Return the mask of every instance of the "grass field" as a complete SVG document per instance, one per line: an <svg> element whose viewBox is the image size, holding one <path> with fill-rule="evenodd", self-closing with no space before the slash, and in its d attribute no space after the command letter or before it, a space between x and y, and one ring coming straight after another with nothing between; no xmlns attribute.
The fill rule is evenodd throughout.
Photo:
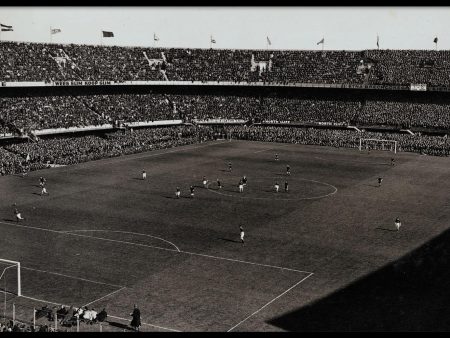
<svg viewBox="0 0 450 338"><path fill-rule="evenodd" d="M99 310L105 306L111 319L126 325L135 302L142 311L143 331L239 331L320 330L320 325L307 327L298 324L305 317L312 323L314 311L302 311L393 263L446 231L449 226L450 159L391 152L360 153L356 150L259 142L215 141L207 143L108 159L30 173L27 177L9 176L0 178L0 258L18 261L22 264L22 297L9 297L7 303L14 302L24 308L47 304L86 305ZM46 176L49 196L40 196L38 176ZM25 220L17 225L14 219L12 203L17 205ZM237 183L244 174L249 178L243 194L238 194ZM400 232L393 231L396 216L403 220ZM245 245L239 241L239 224L245 228ZM211 181L208 190L201 185L203 175ZM196 186L194 199L189 196L190 184ZM215 182L219 177L225 187L219 191ZM182 198L175 199L176 186L181 188ZM147 181L141 180L141 169L147 170ZM284 192L284 179L289 181L289 193ZM273 186L277 180L281 191L276 195ZM286 176L286 164L290 164L292 175ZM231 173L226 166L230 160L234 166ZM378 176L384 179L381 188L377 184ZM389 165L393 155L396 159L396 166ZM279 154L280 161L273 160L275 153Z"/></svg>

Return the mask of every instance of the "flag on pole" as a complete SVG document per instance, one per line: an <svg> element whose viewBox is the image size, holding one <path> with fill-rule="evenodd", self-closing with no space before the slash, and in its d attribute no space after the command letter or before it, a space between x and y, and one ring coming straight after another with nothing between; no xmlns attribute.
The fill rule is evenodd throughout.
<svg viewBox="0 0 450 338"><path fill-rule="evenodd" d="M53 28L55 29L51 29L51 34L56 34L61 32L61 29Z"/></svg>
<svg viewBox="0 0 450 338"><path fill-rule="evenodd" d="M377 34L377 48L379 48L379 37Z"/></svg>
<svg viewBox="0 0 450 338"><path fill-rule="evenodd" d="M154 41L159 41L159 36L158 38L154 32Z"/></svg>
<svg viewBox="0 0 450 338"><path fill-rule="evenodd" d="M271 45L271 41L270 41L269 37L266 37L268 45Z"/></svg>
<svg viewBox="0 0 450 338"><path fill-rule="evenodd" d="M114 33L112 32L106 31L102 31L103 35L103 37L114 37Z"/></svg>
<svg viewBox="0 0 450 338"><path fill-rule="evenodd" d="M6 25L2 24L0 24L1 30L2 31L13 31L13 27L11 26Z"/></svg>
<svg viewBox="0 0 450 338"><path fill-rule="evenodd" d="M317 41L317 45L322 44L324 44L324 38L322 38L318 43Z"/></svg>
<svg viewBox="0 0 450 338"><path fill-rule="evenodd" d="M437 44L438 40L438 39L436 36L433 41L433 42Z"/></svg>
<svg viewBox="0 0 450 338"><path fill-rule="evenodd" d="M215 45L216 41L217 40L213 39L212 35L210 38L212 39L210 40L212 44L213 42Z"/></svg>

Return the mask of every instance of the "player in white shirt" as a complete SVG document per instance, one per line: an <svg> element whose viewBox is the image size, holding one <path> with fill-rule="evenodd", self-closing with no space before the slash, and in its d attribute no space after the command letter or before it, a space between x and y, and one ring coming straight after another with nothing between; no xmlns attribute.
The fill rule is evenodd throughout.
<svg viewBox="0 0 450 338"><path fill-rule="evenodd" d="M147 176L146 171L144 170L142 170L142 179L145 180Z"/></svg>
<svg viewBox="0 0 450 338"><path fill-rule="evenodd" d="M398 232L401 225L401 220L400 222L399 218L396 218L395 222L395 226L397 230Z"/></svg>
<svg viewBox="0 0 450 338"><path fill-rule="evenodd" d="M274 187L275 187L276 192L278 193L279 191L279 186L278 182L276 182Z"/></svg>
<svg viewBox="0 0 450 338"><path fill-rule="evenodd" d="M42 186L41 195L42 197L42 195L47 194L48 196L49 193L47 191L45 186Z"/></svg>
<svg viewBox="0 0 450 338"><path fill-rule="evenodd" d="M242 226L240 226L240 238L242 243L244 243L244 234L245 236L244 230Z"/></svg>
<svg viewBox="0 0 450 338"><path fill-rule="evenodd" d="M180 198L180 194L181 194L179 187L176 188L176 194L175 192L176 198Z"/></svg>
<svg viewBox="0 0 450 338"><path fill-rule="evenodd" d="M204 188L207 188L208 181L204 175L203 177L203 181L202 181Z"/></svg>
<svg viewBox="0 0 450 338"><path fill-rule="evenodd" d="M242 193L244 189L244 185L242 181L243 180L240 180L238 185L239 189L239 192Z"/></svg>

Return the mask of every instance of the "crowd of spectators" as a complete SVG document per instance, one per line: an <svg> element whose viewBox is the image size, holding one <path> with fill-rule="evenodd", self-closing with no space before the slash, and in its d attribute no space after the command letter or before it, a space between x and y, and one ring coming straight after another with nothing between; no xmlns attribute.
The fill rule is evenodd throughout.
<svg viewBox="0 0 450 338"><path fill-rule="evenodd" d="M127 122L143 122L163 120L171 120L179 118L172 103L167 97L167 95L157 94L118 94L114 95L99 95L79 96L78 99L84 103L104 119L110 122L118 120L123 120Z"/></svg>
<svg viewBox="0 0 450 338"><path fill-rule="evenodd" d="M323 100L267 97L262 99L261 110L255 117L262 121L289 121L294 122L298 121L305 122L323 122L344 123L349 124L359 112L361 106L361 102L349 101Z"/></svg>
<svg viewBox="0 0 450 338"><path fill-rule="evenodd" d="M189 144L205 141L214 137L214 132L210 127L202 126L179 126L175 127L169 127L151 128L113 132L103 136L92 135L71 137L60 137L45 139L41 139L37 142L26 142L10 144L0 149L0 160L6 174L13 174L22 173L24 168L28 170L35 170L45 168L51 164L64 165L70 165L84 162L146 151L169 148Z"/></svg>
<svg viewBox="0 0 450 338"><path fill-rule="evenodd" d="M450 51L414 50L315 51L297 50L249 50L127 47L89 45L0 42L0 59L2 63L0 70L0 81L97 80L125 81L142 80L197 81L213 81L291 83L368 84L394 85L426 84L430 86L450 86Z"/></svg>
<svg viewBox="0 0 450 338"><path fill-rule="evenodd" d="M277 96L273 94L265 96L209 95L149 94L129 94L40 96L0 97L0 135L20 130L27 131L61 128L94 126L107 124L112 125L117 121L128 122L148 122L179 119L186 121L219 119L264 122L291 122L320 123L365 126L394 126L400 128L413 128L411 127L450 129L450 104L442 103L424 103L388 100L374 100L360 101Z"/></svg>
<svg viewBox="0 0 450 338"><path fill-rule="evenodd" d="M5 123L14 125L17 129L28 130L79 127L103 124L106 120L87 107L79 100L69 95L65 96L44 96L4 97L0 98L0 117Z"/></svg>
<svg viewBox="0 0 450 338"><path fill-rule="evenodd" d="M403 128L419 127L428 128L441 128L450 129L450 104L444 104L419 103L405 102L380 101L367 101L364 106L356 117L355 123L365 125L386 125L397 126Z"/></svg>
<svg viewBox="0 0 450 338"><path fill-rule="evenodd" d="M293 127L255 126L235 126L226 128L232 138L257 141L277 142L338 147L353 148L358 148L360 138L371 138L398 141L398 151L414 152L437 156L449 156L450 152L450 142L447 137L422 135L418 134L414 135L407 134L372 132L367 132L360 133L354 130L340 129L297 128Z"/></svg>

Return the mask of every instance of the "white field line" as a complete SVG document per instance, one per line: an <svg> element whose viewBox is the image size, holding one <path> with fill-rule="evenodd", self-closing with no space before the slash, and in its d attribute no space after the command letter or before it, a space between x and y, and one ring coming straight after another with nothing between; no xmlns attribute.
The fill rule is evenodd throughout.
<svg viewBox="0 0 450 338"><path fill-rule="evenodd" d="M292 271L300 273L303 273L312 274L312 272L299 270L295 269L272 265L265 264L248 261L241 260L235 259L216 256L208 255L204 254L185 251L180 251L180 253L205 257L215 259L223 260L253 265L266 267L270 268L274 268L282 270Z"/></svg>
<svg viewBox="0 0 450 338"><path fill-rule="evenodd" d="M234 329L262 310L282 296L294 288L308 278L314 274L312 273L309 274L309 275L305 277L285 291L264 305L256 311L251 314L235 325L226 332L228 332L232 331Z"/></svg>
<svg viewBox="0 0 450 338"><path fill-rule="evenodd" d="M161 250L174 251L179 252L180 250L173 244L176 248L176 250L174 249L165 248L149 245L143 244L124 241L117 240L105 238L85 235L73 233L73 231L77 231L75 230L68 230L64 231L48 229L36 227L17 224L13 223L5 222L0 221L1 224L30 229L36 230L45 231L61 234L81 237L88 238L100 239L105 241L116 242L124 244L152 248L160 249ZM91 231L97 231L95 230L88 230ZM82 230L85 231L87 230Z"/></svg>
<svg viewBox="0 0 450 338"><path fill-rule="evenodd" d="M74 230L60 231L65 233L82 232L104 232L123 233L136 235L150 237L155 238L168 243L177 249L178 252L181 250L173 243L169 241L159 237L147 234L138 233L125 231L105 230L95 230L84 229L80 230Z"/></svg>
<svg viewBox="0 0 450 338"><path fill-rule="evenodd" d="M32 268L22 266L21 269L29 270L34 271L50 274L55 275L62 276L68 278L79 280L96 284L107 285L109 286L122 288L125 287L121 285L109 284L111 283L100 282L88 279L72 276L60 273Z"/></svg>
<svg viewBox="0 0 450 338"><path fill-rule="evenodd" d="M95 300L83 305L82 307L84 307L90 305L99 301L114 294L119 292L125 289L127 287L123 287L121 288L116 290L110 293Z"/></svg>
<svg viewBox="0 0 450 338"><path fill-rule="evenodd" d="M179 147L178 148L171 151L166 151L156 154L145 154L141 156L131 157L133 156L121 158L112 158L114 163L118 162L127 161L131 161L137 159L145 158L150 157L161 156L166 154L178 152L207 147L220 144L227 143L228 143L228 141L224 141L222 142L211 143L204 145L202 145L194 147L189 147L189 145L186 146L188 147L178 149ZM96 161L85 162L87 163L94 163L98 165L101 165L110 164L109 162L99 163ZM151 150L147 151L145 152L151 152Z"/></svg>
<svg viewBox="0 0 450 338"><path fill-rule="evenodd" d="M137 243L125 241L110 239L101 237L91 236L73 233L69 231L62 231L59 233L75 236L94 239L98 239L100 240L118 243L141 247L154 248L156 249L169 251L176 252L180 252L180 250L178 250L166 248L155 246Z"/></svg>
<svg viewBox="0 0 450 338"><path fill-rule="evenodd" d="M312 272L277 266L271 265L241 260L223 257L209 255L180 250L171 249L148 245L136 243L117 240L110 239L99 237L77 234L70 232L70 230L66 231L60 231L52 230L48 229L48 231L55 232L61 234L76 236L106 241L114 242L118 243L131 245L151 248L168 251L200 256L216 259L236 262L246 264L256 265L284 270L293 271L301 273L306 273L310 274ZM11 223L0 222L7 225L15 226L19 226L19 225ZM35 227L27 226L20 226L25 228L35 229ZM37 228L39 230L45 231L47 229L41 228ZM122 287L121 285L117 287Z"/></svg>
<svg viewBox="0 0 450 338"><path fill-rule="evenodd" d="M263 197L259 197L245 196L242 194L228 194L220 192L216 190L210 189L207 186L207 190L216 194L222 195L224 196L245 199L262 200L285 201L290 201L311 200L324 198L335 194L338 190L335 186L328 183L314 180L304 179L300 178L300 180L313 182L332 187L334 190L333 192L323 195L310 197L288 198L279 198ZM274 194L276 194L275 191Z"/></svg>
<svg viewBox="0 0 450 338"><path fill-rule="evenodd" d="M21 298L24 298L36 301L38 302L51 304L56 305L62 305L66 307L70 307L69 306L64 304L36 298L32 297L24 296L22 294ZM142 322L141 324L144 325L153 327L165 330L177 332L181 332L180 331L173 329L167 328L160 326ZM129 320L124 318L108 314L108 318L109 317L122 320L126 322L130 321Z"/></svg>

